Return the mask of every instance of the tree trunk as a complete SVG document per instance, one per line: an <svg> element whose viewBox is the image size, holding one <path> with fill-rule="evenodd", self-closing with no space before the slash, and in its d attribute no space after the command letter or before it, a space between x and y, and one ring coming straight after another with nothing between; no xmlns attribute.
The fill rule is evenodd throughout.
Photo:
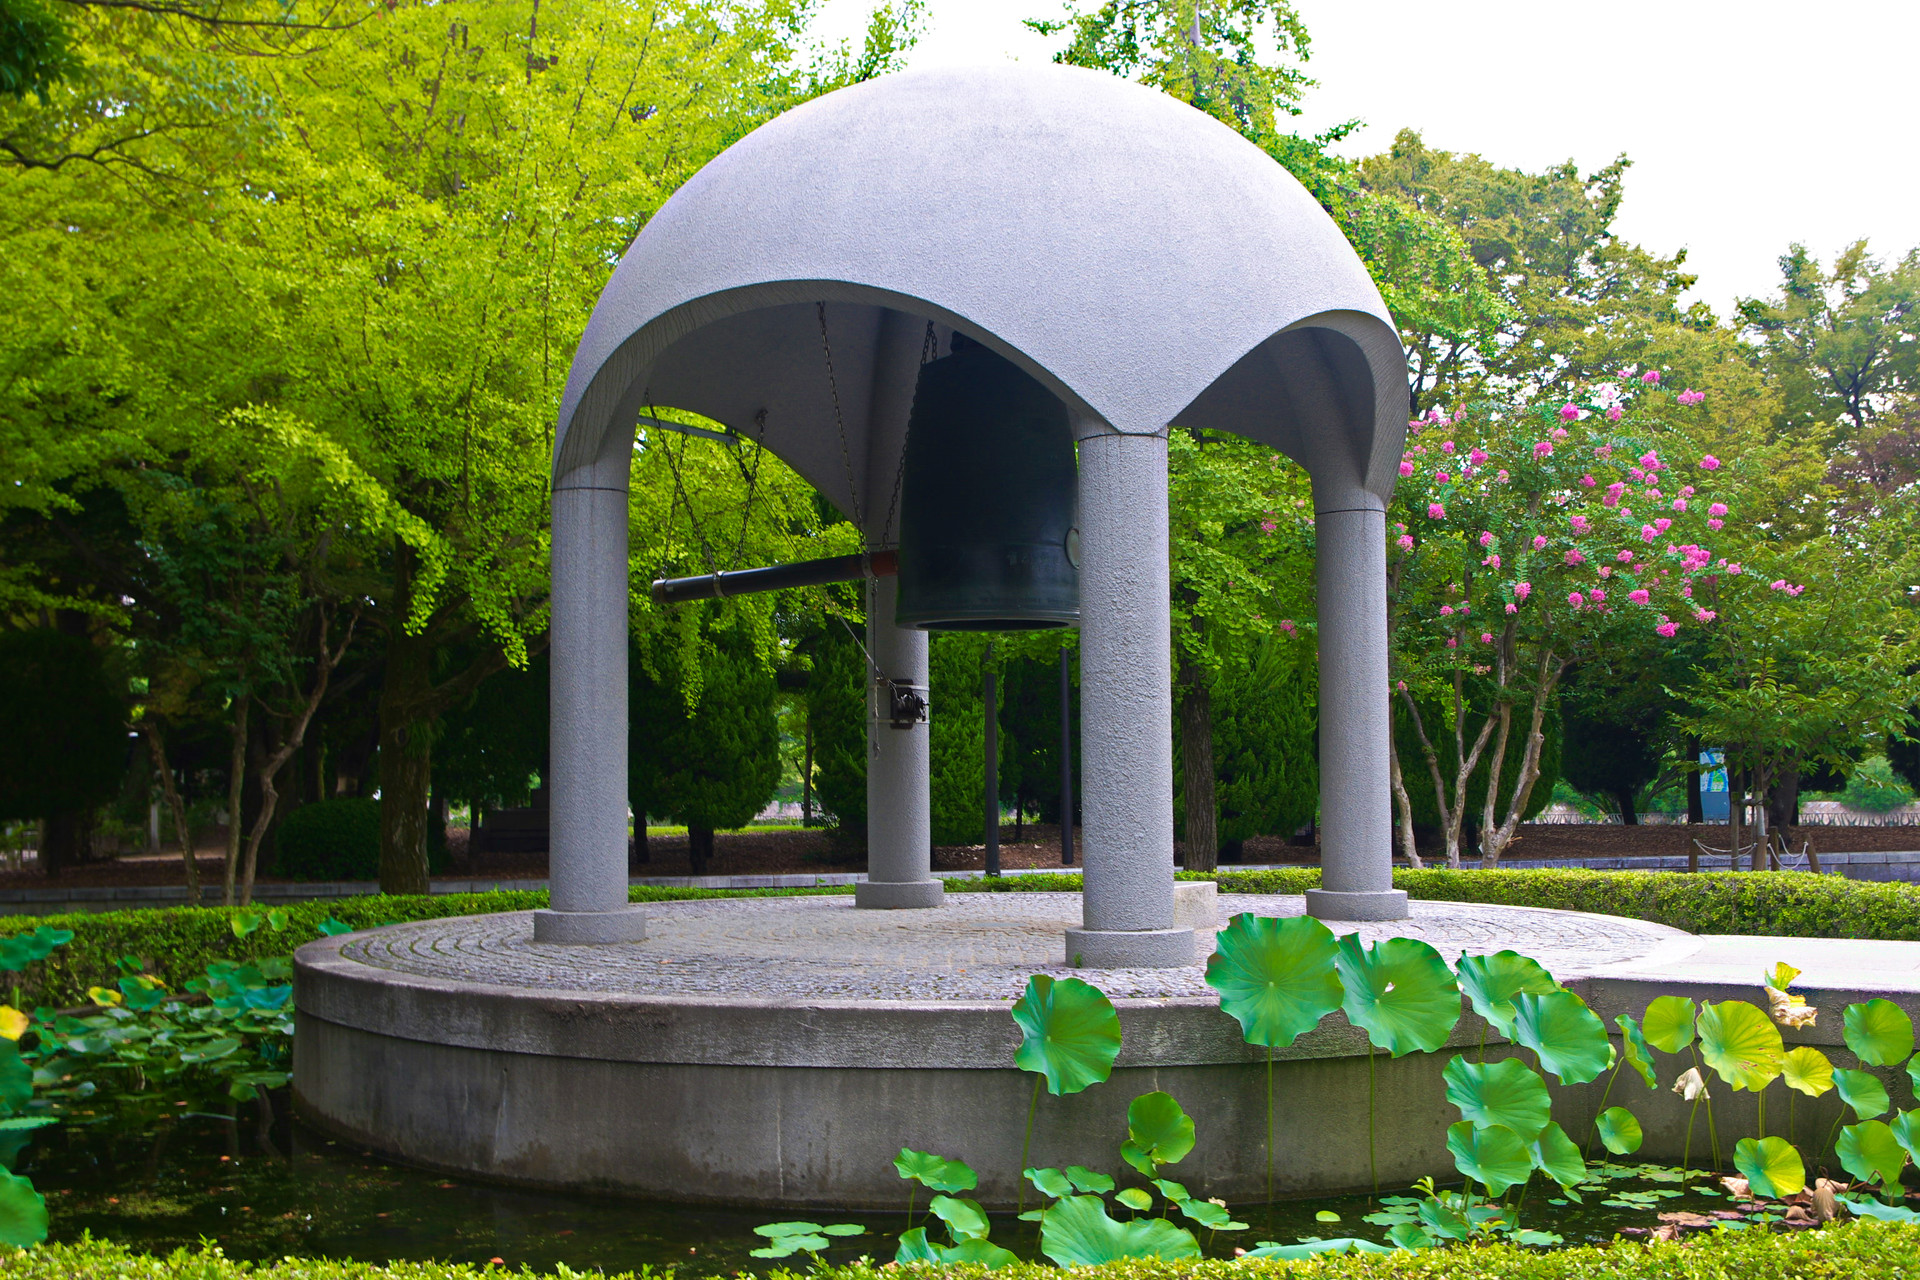
<svg viewBox="0 0 1920 1280"><path fill-rule="evenodd" d="M695 876L706 876L714 850L715 832L713 827L689 822L688 827L689 857L691 874Z"/></svg>
<svg viewBox="0 0 1920 1280"><path fill-rule="evenodd" d="M243 694L233 703L231 735L230 772L228 787L226 837L223 872L223 903L228 906L236 905L237 878L241 854L244 795L249 728L250 696Z"/></svg>
<svg viewBox="0 0 1920 1280"><path fill-rule="evenodd" d="M636 807L633 822L634 834L629 849L629 875L637 874L640 867L650 863L650 850L646 815L643 809Z"/></svg>
<svg viewBox="0 0 1920 1280"><path fill-rule="evenodd" d="M1702 753L1699 738L1690 736L1684 739L1691 770L1684 775L1688 781L1687 800L1687 824L1692 825L1704 825L1704 809L1701 786L1703 775L1699 771L1699 761ZM1697 850L1690 854L1690 861L1697 861ZM1690 870L1698 868L1690 865Z"/></svg>
<svg viewBox="0 0 1920 1280"><path fill-rule="evenodd" d="M1390 737L1390 776L1398 820L1401 849L1409 867L1413 869L1422 869L1424 865L1417 851L1416 838L1410 799L1405 783L1396 743Z"/></svg>
<svg viewBox="0 0 1920 1280"><path fill-rule="evenodd" d="M427 840L427 820L431 779L431 720L422 720L420 710L430 696L431 647L421 638L396 634L389 639L385 674L379 706L379 763L381 835L380 889L383 894L425 894L430 892Z"/></svg>
<svg viewBox="0 0 1920 1280"><path fill-rule="evenodd" d="M1635 802L1635 794L1632 789L1624 788L1613 793L1620 810L1622 824L1627 825L1640 825Z"/></svg>
<svg viewBox="0 0 1920 1280"><path fill-rule="evenodd" d="M89 849L93 825L93 812L89 810L67 810L48 815L42 820L39 844L39 862L44 875L56 879L65 868L85 861Z"/></svg>
<svg viewBox="0 0 1920 1280"><path fill-rule="evenodd" d="M1219 844L1212 736L1211 695L1204 672L1183 653L1179 661L1181 693L1178 715L1181 738L1183 788L1185 803L1185 870L1211 873L1217 869Z"/></svg>
<svg viewBox="0 0 1920 1280"><path fill-rule="evenodd" d="M201 906L201 892L196 857L186 808L176 786L165 748L163 730L150 719L143 722L143 729L162 789L162 793L182 849L189 905Z"/></svg>
<svg viewBox="0 0 1920 1280"><path fill-rule="evenodd" d="M813 827L813 796L812 781L814 748L813 731L810 714L804 724L804 748L802 774L802 823L804 829ZM638 814L636 818L637 839L644 851L645 831L645 814Z"/></svg>
<svg viewBox="0 0 1920 1280"><path fill-rule="evenodd" d="M1781 831L1798 824L1798 797L1800 786L1800 772L1797 766L1782 770L1770 789L1769 800L1769 824L1772 829Z"/></svg>

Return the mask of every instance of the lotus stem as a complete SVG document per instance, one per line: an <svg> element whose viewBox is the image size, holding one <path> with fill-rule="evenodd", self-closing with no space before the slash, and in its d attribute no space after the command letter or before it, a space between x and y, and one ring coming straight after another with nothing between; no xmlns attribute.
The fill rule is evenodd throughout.
<svg viewBox="0 0 1920 1280"><path fill-rule="evenodd" d="M1690 1171L1690 1159L1691 1137L1700 1103L1697 1097L1693 1103L1689 1113L1689 1121L1684 1142L1682 1167L1683 1171Z"/></svg>
<svg viewBox="0 0 1920 1280"><path fill-rule="evenodd" d="M1025 1169L1029 1166L1030 1145L1040 1089L1043 1077L1036 1073L1027 1117L1018 1179L1017 1212L1024 1212L1024 1191L1026 1183Z"/></svg>
<svg viewBox="0 0 1920 1280"><path fill-rule="evenodd" d="M1713 1111L1711 1093L1706 1093L1705 1098L1709 1128L1709 1134L1714 1163L1715 1173L1722 1172L1724 1168L1720 1145L1718 1141L1717 1127Z"/></svg>
<svg viewBox="0 0 1920 1280"><path fill-rule="evenodd" d="M1377 1197L1379 1189L1375 1145L1375 1051L1370 1039L1368 1054L1369 1078L1368 1109L1368 1137L1370 1174L1374 1198Z"/></svg>
<svg viewBox="0 0 1920 1280"><path fill-rule="evenodd" d="M1266 1111L1267 1181L1267 1202L1270 1207L1274 1200L1274 1124L1273 1079L1274 1049L1269 1044L1266 1062Z"/></svg>
<svg viewBox="0 0 1920 1280"><path fill-rule="evenodd" d="M1591 1124L1589 1136L1583 1148L1583 1153L1590 1151L1598 1130L1598 1118L1606 1109L1611 1090L1619 1074L1620 1069L1624 1064L1624 1059L1616 1063L1613 1071L1609 1078Z"/></svg>
<svg viewBox="0 0 1920 1280"><path fill-rule="evenodd" d="M1757 1092L1757 1138L1764 1139L1766 1135L1766 1086Z"/></svg>

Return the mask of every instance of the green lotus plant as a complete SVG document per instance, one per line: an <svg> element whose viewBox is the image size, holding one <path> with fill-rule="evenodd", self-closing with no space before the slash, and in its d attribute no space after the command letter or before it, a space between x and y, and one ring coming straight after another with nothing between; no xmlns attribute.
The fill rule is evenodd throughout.
<svg viewBox="0 0 1920 1280"><path fill-rule="evenodd" d="M1627 1154L1639 1147L1642 1131L1637 1121L1623 1108L1608 1106L1612 1090L1623 1068L1630 1067L1650 1091L1658 1087L1652 1049L1639 1023L1629 1014L1621 1014L1614 1020L1621 1031L1621 1045L1601 1097L1598 1111L1585 1148L1590 1149L1596 1137L1614 1154ZM1623 1148L1614 1145L1619 1141L1627 1141L1625 1126L1616 1118L1603 1132L1601 1118L1616 1112L1632 1121L1631 1146Z"/></svg>
<svg viewBox="0 0 1920 1280"><path fill-rule="evenodd" d="M1865 1071L1838 1068L1832 1072L1832 1079L1843 1103L1854 1111L1857 1118L1863 1120L1875 1119L1886 1114L1892 1105L1886 1088L1878 1078Z"/></svg>
<svg viewBox="0 0 1920 1280"><path fill-rule="evenodd" d="M1610 1153L1625 1155L1637 1151L1643 1142L1643 1130L1637 1118L1624 1107L1614 1106L1601 1111L1596 1120L1596 1131L1603 1144Z"/></svg>
<svg viewBox="0 0 1920 1280"><path fill-rule="evenodd" d="M1898 1066L1914 1053L1915 1037L1912 1019L1899 1006L1885 999L1874 999L1848 1006L1843 1015L1845 1043L1862 1063L1875 1066Z"/></svg>
<svg viewBox="0 0 1920 1280"><path fill-rule="evenodd" d="M1064 1196L1042 1214L1041 1251L1060 1266L1095 1266L1128 1259L1153 1258L1175 1260L1201 1257L1201 1249L1193 1234L1162 1218L1137 1218L1118 1222L1108 1214L1105 1203L1095 1195Z"/></svg>
<svg viewBox="0 0 1920 1280"><path fill-rule="evenodd" d="M1121 1148L1122 1159L1150 1180L1157 1177L1161 1165L1178 1162L1191 1152L1195 1144L1195 1130L1193 1122L1170 1094L1157 1091L1136 1097L1129 1106L1127 1114L1128 1136Z"/></svg>
<svg viewBox="0 0 1920 1280"><path fill-rule="evenodd" d="M1447 1145L1460 1172L1468 1179L1482 1183L1489 1196L1500 1196L1510 1187L1526 1181L1531 1175L1535 1166L1529 1144L1511 1130L1502 1125L1477 1126L1466 1120L1449 1127Z"/></svg>
<svg viewBox="0 0 1920 1280"><path fill-rule="evenodd" d="M1341 1007L1345 993L1334 964L1338 949L1332 932L1318 920L1307 916L1276 918L1244 913L1235 915L1217 937L1217 948L1206 964L1206 982L1220 994L1222 1010L1239 1023L1246 1043L1265 1047L1267 1190L1269 1203L1273 1197L1274 1127L1273 1084L1274 1050L1290 1046L1300 1035L1315 1028L1326 1015Z"/></svg>
<svg viewBox="0 0 1920 1280"><path fill-rule="evenodd" d="M824 1225L802 1221L790 1221L763 1225L754 1228L755 1233L768 1239L767 1245L751 1250L751 1256L771 1259L784 1258L800 1252L818 1253L831 1245L830 1237L862 1235L866 1229L856 1224L838 1224Z"/></svg>
<svg viewBox="0 0 1920 1280"><path fill-rule="evenodd" d="M1537 1054L1542 1069L1555 1075L1564 1085L1593 1081L1610 1063L1613 1057L1604 1025L1578 996L1563 989L1544 994L1522 992L1515 997L1514 1039Z"/></svg>
<svg viewBox="0 0 1920 1280"><path fill-rule="evenodd" d="M1027 1167L1033 1126L1041 1085L1056 1097L1076 1093L1109 1078L1121 1046L1121 1027L1115 1006L1098 989L1076 978L1054 979L1047 975L1035 975L1029 979L1025 993L1012 1007L1011 1014L1024 1036L1015 1054L1016 1067L1036 1074L1026 1125L1020 1165ZM1024 1185L1020 1205L1024 1209Z"/></svg>
<svg viewBox="0 0 1920 1280"><path fill-rule="evenodd" d="M1743 1138L1736 1143L1734 1155L1735 1166L1747 1180L1754 1195L1778 1199L1797 1194L1805 1188L1805 1166L1800 1155L1791 1143L1779 1137Z"/></svg>
<svg viewBox="0 0 1920 1280"><path fill-rule="evenodd" d="M1843 1167L1861 1181L1879 1182L1884 1194L1890 1197L1900 1192L1900 1173L1909 1156L1889 1125L1876 1119L1870 1119L1841 1129L1836 1153Z"/></svg>
<svg viewBox="0 0 1920 1280"><path fill-rule="evenodd" d="M1335 965L1344 990L1343 1009L1350 1023L1362 1029L1368 1037L1368 1149L1373 1188L1378 1191L1375 1131L1375 1096L1374 1049L1384 1049L1395 1059L1415 1050L1433 1052L1445 1044L1461 1017L1459 986L1439 953L1426 942L1404 938L1387 939L1363 948L1354 934L1339 937Z"/></svg>
<svg viewBox="0 0 1920 1280"><path fill-rule="evenodd" d="M893 1163L898 1175L909 1182L907 1216L910 1227L914 1205L914 1184L924 1185L936 1193L948 1193L975 1189L978 1180L975 1171L962 1162L903 1147Z"/></svg>
<svg viewBox="0 0 1920 1280"><path fill-rule="evenodd" d="M989 1241L990 1223L987 1215L978 1202L937 1194L930 1203L929 1211L946 1225L952 1238L952 1244L940 1244L929 1239L925 1228L914 1228L901 1236L895 1262L931 1262L946 1265L972 1264L995 1270L1019 1262L1017 1255Z"/></svg>
<svg viewBox="0 0 1920 1280"><path fill-rule="evenodd" d="M1476 1013L1497 1029L1503 1037L1512 1038L1516 1013L1513 1001L1516 996L1525 993L1543 995L1559 990L1561 985L1536 961L1508 949L1491 955L1462 955L1456 967L1459 986L1469 999Z"/></svg>
<svg viewBox="0 0 1920 1280"><path fill-rule="evenodd" d="M1675 996L1662 996L1650 1002L1643 1015L1643 1027L1646 1040L1655 1047L1668 1054L1678 1054L1693 1044L1695 1038L1696 1006L1691 999Z"/></svg>
<svg viewBox="0 0 1920 1280"><path fill-rule="evenodd" d="M1502 1125L1528 1143L1538 1136L1550 1120L1551 1100L1543 1077L1515 1057L1485 1064L1469 1063L1464 1056L1456 1056L1445 1068L1447 1100L1459 1109L1464 1119L1476 1127Z"/></svg>

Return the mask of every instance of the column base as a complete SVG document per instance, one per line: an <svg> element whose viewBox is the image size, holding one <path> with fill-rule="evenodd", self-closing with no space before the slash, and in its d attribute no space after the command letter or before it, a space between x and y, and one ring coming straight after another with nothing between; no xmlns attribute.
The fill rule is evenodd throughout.
<svg viewBox="0 0 1920 1280"><path fill-rule="evenodd" d="M1389 921L1405 919L1409 917L1408 896L1405 891L1395 889L1363 892L1331 891L1317 888L1305 891L1306 914L1323 920L1353 922Z"/></svg>
<svg viewBox="0 0 1920 1280"><path fill-rule="evenodd" d="M1100 969L1189 967L1198 964L1194 932L1191 928L1136 931L1115 931L1068 928L1065 937L1065 958L1068 966Z"/></svg>
<svg viewBox="0 0 1920 1280"><path fill-rule="evenodd" d="M901 882L860 882L855 885L855 907L862 909L919 909L940 907L944 899L944 885L937 878L923 881Z"/></svg>
<svg viewBox="0 0 1920 1280"><path fill-rule="evenodd" d="M534 912L534 942L552 944L599 944L640 942L646 938L646 913L643 905L637 904L606 912L575 912L539 909Z"/></svg>

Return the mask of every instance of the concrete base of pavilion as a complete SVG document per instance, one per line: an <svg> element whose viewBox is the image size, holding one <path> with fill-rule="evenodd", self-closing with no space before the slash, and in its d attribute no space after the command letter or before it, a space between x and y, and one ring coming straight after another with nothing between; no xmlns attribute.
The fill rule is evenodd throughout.
<svg viewBox="0 0 1920 1280"><path fill-rule="evenodd" d="M1008 1011L1032 973L1087 977L1116 1001L1125 1040L1112 1080L1071 1097L1040 1096L1029 1163L1085 1166L1132 1178L1117 1156L1130 1100L1153 1089L1169 1090L1197 1122L1196 1150L1166 1172L1198 1194L1241 1203L1265 1198L1267 1066L1205 986L1203 969L1079 971L1062 965L1061 931L1080 917L1073 893L952 894L936 911L860 912L845 895L651 903L646 941L598 948L536 944L527 912L403 924L316 941L297 953L294 1100L307 1122L397 1160L495 1181L687 1202L726 1202L796 1209L897 1207L907 1194L891 1163L903 1146L965 1159L982 1177L976 1196L991 1207L1013 1205L1033 1077L1012 1066L1019 1035ZM1409 920L1332 927L1364 937L1422 936L1448 958L1509 948L1537 958L1609 1021L1663 994L1760 1001L1760 970L1782 959L1806 971L1797 985L1821 1011L1816 1027L1786 1035L1852 1067L1840 1036L1843 1005L1879 994L1920 1015L1920 944L1704 936L1613 916L1416 901ZM1369 1060L1365 1040L1337 1012L1272 1063L1276 1190L1291 1196L1367 1187L1369 1075L1376 1100L1374 1157L1382 1187L1451 1174L1442 1070L1451 1052ZM1647 1131L1640 1159L1677 1162L1686 1139L1687 1107L1666 1086L1689 1062L1663 1056L1658 1092L1623 1072L1607 1102L1631 1108ZM1724 1147L1755 1131L1754 1096L1714 1085L1714 1109ZM1586 1138L1604 1082L1556 1090L1555 1115L1577 1141ZM1798 1098L1794 1125L1806 1150L1825 1137L1839 1104ZM1301 914L1299 897L1223 896L1222 913ZM1480 1046L1487 1029L1469 1011L1451 1043ZM1780 1133L1788 1109L1777 1085L1768 1131ZM1696 1159L1707 1150L1704 1113L1691 1139ZM1201 955L1212 951L1211 921L1198 919ZM1486 1037L1490 1057L1511 1052L1495 1035Z"/></svg>

